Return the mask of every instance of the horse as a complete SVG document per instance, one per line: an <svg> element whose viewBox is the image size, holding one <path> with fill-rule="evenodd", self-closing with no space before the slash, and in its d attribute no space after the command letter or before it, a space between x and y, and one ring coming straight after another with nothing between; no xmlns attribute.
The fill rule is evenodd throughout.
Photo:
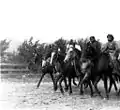
<svg viewBox="0 0 120 110"><path fill-rule="evenodd" d="M74 81L74 80L77 76L78 79L79 75L79 71L77 69L75 64L73 63L77 63L72 61L74 60L70 60L71 54L73 48L69 48L69 49L66 55L64 60L61 65L63 71L62 74L63 74L59 82L60 89L62 93L64 92L62 88L61 82L62 84L63 79L68 78L68 81L69 85L68 83L69 89L69 94L73 93L72 92L71 81L73 78L73 84L74 82L76 86L77 85ZM80 57L81 53L78 49L75 49L75 52L78 56L77 57L77 58ZM73 55L77 56L75 54Z"/></svg>
<svg viewBox="0 0 120 110"><path fill-rule="evenodd" d="M81 72L80 65L81 65L80 62L81 57L82 53L82 51L77 49L78 48L70 48L68 51L64 61L66 62L70 62L73 63L74 68L78 79L79 79L79 82L81 82L81 81L84 76L85 75ZM91 97L93 95L93 91L92 87L91 82L88 82L88 84L91 90ZM80 91L81 96L83 93L83 87L81 84Z"/></svg>
<svg viewBox="0 0 120 110"><path fill-rule="evenodd" d="M114 69L113 73L113 77L116 82L120 82L120 49L118 48L113 54L113 65ZM110 92L112 87L112 83L110 83L109 92ZM120 93L120 88L117 94L118 96ZM117 87L115 90L117 91Z"/></svg>
<svg viewBox="0 0 120 110"><path fill-rule="evenodd" d="M48 55L43 58L42 59L42 66L41 64L42 69L41 67L42 76L41 76L39 81L37 85L37 89L39 87L41 82L43 78L46 74L49 74L51 78L53 83L54 91L56 90L55 86L56 88L55 83L54 75L55 71L54 66L50 65L50 55ZM38 57L37 56L37 58L38 58Z"/></svg>
<svg viewBox="0 0 120 110"><path fill-rule="evenodd" d="M103 79L105 91L105 95L107 99L109 98L109 94L107 84L107 79L109 78L112 82L116 87L116 85L112 77L112 72L113 68L111 68L109 64L110 60L109 61L110 57L108 54L109 53L104 53L100 52L99 55L95 54L96 51L95 50L91 45L87 44L86 44L82 53L81 64L81 69L82 71L85 75L81 82L79 83L80 87L85 81L89 81L87 82L91 81L94 86L94 87L96 91L99 95L99 96L103 97L102 96L99 90L98 89L97 85L101 78L102 79Z"/></svg>
<svg viewBox="0 0 120 110"><path fill-rule="evenodd" d="M57 78L56 81L56 86L58 81L59 81L59 85L60 87L61 93L65 93L64 92L62 88L62 85L61 84L64 79L65 87L66 92L68 89L67 81L67 77L65 75L72 72L75 73L75 71L74 66L68 63L65 63L64 60L66 56L64 55L66 54L60 51L62 50L58 49L58 51L54 51L51 56L51 63L53 66L54 64L57 71L58 72L60 73ZM73 78L73 83L76 87L77 85L75 81L75 79L72 75L71 77ZM72 93L70 92L69 92L70 94ZM69 78L68 79L69 81Z"/></svg>
<svg viewBox="0 0 120 110"><path fill-rule="evenodd" d="M56 89L57 91L57 84L60 79L61 78L63 74L62 75L63 71L62 66L64 58L65 58L65 53L61 52L61 49L59 48L55 50L51 53L50 65L51 64L52 66L53 64L56 71L56 73L60 73L56 75L56 79L55 83ZM63 81L64 80L65 87L65 91L69 90L68 89L67 81L64 77Z"/></svg>

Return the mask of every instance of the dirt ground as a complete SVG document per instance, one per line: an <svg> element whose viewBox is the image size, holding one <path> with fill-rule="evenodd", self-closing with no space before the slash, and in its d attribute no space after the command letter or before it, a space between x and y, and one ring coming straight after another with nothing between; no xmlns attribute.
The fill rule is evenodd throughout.
<svg viewBox="0 0 120 110"><path fill-rule="evenodd" d="M101 99L99 96L96 96L92 98L89 96L90 92L89 88L86 90L84 95L79 95L79 88L78 88L73 85L73 93L74 94L70 95L67 93L66 93L63 95L61 94L59 90L58 89L55 93L53 90L53 87L52 82L46 81L45 82L46 79L45 78L38 89L36 87L37 81L38 83L39 78L32 78L28 77L30 78L6 78L2 78L0 85L0 108L1 106L0 110L120 110L120 96L116 96L114 89L112 91L110 94L110 99L108 100ZM104 94L103 84L101 83L100 83L99 86L100 91L102 91L103 96Z"/></svg>

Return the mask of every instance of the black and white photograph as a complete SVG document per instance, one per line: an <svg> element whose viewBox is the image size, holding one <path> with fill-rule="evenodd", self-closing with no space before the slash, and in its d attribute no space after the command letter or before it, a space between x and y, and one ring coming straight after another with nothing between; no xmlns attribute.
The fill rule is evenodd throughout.
<svg viewBox="0 0 120 110"><path fill-rule="evenodd" d="M118 0L0 0L0 110L120 110L120 1Z"/></svg>

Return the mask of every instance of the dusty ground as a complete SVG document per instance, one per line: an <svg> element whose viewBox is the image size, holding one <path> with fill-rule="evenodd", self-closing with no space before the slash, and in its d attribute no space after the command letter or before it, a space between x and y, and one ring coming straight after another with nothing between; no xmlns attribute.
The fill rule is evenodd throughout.
<svg viewBox="0 0 120 110"><path fill-rule="evenodd" d="M36 85L39 79L40 78L32 78L28 77L30 78L2 78L0 86L0 96L0 110L42 110L84 110L120 110L120 95L119 97L115 95L115 91L113 89L110 95L110 100L104 100L97 96L93 98L92 99L89 95L89 89L86 90L84 95L79 95L79 89L73 86L73 93L70 97L68 93L65 93L65 95L62 95L58 89L55 93L53 90L52 83L44 80L41 84L41 86L37 89L36 90ZM101 87L99 87L103 94L104 96L104 91L101 82L101 84L98 85Z"/></svg>

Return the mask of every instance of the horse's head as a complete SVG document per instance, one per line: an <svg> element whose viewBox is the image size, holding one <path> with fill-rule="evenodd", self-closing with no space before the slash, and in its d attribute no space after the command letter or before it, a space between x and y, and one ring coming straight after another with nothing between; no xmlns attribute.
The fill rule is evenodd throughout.
<svg viewBox="0 0 120 110"><path fill-rule="evenodd" d="M72 48L68 48L70 49L66 52L66 55L64 61L65 62L70 61L68 60L73 60L77 58L77 60L79 60L81 56L81 49L70 47Z"/></svg>
<svg viewBox="0 0 120 110"><path fill-rule="evenodd" d="M65 62L66 62L74 58L75 57L75 53L73 48L72 47L70 48L69 49L66 53L66 55L64 61Z"/></svg>
<svg viewBox="0 0 120 110"><path fill-rule="evenodd" d="M58 49L52 52L51 55L50 63L52 66L53 62L59 61L58 60L61 53L61 49L59 47ZM61 59L61 58L60 57L60 59Z"/></svg>
<svg viewBox="0 0 120 110"><path fill-rule="evenodd" d="M46 59L44 59L46 58L42 59L42 67L44 67L50 65L50 58Z"/></svg>

